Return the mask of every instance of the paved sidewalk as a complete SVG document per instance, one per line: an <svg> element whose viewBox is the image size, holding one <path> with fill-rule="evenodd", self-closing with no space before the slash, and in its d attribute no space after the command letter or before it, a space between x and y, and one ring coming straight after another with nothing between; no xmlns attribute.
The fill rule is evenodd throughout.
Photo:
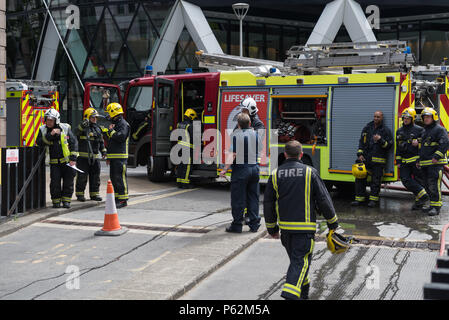
<svg viewBox="0 0 449 320"><path fill-rule="evenodd" d="M46 168L46 208L33 212L27 212L25 215L7 220L0 224L0 237L9 234L34 223L48 218L64 214L75 211L97 206L103 204L105 199L107 182L110 179L109 174L109 167L102 161L101 166L102 166L100 178L101 182L100 187L100 195L104 201L98 202L89 200L88 194L89 190L87 185L85 194L87 202L80 202L76 200L75 189L72 197L71 208L69 209L62 208L56 209L52 208L52 205L49 186L50 182L50 174L48 164ZM145 166L136 168L128 168L127 172L128 176L128 188L130 197L148 194L155 191L174 187L175 183L169 181L155 184L151 182L147 179ZM74 183L77 181L75 177Z"/></svg>

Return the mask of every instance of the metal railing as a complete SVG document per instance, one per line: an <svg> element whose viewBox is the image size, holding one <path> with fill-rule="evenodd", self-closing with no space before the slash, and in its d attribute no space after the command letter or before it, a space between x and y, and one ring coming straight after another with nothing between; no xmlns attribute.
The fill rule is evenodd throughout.
<svg viewBox="0 0 449 320"><path fill-rule="evenodd" d="M6 155L7 149L1 148L1 183L0 188L1 192L0 203L0 218L1 220L24 215L28 212L46 207L46 185L45 152L36 147L20 147L15 149L19 149L19 161L16 163L6 163Z"/></svg>

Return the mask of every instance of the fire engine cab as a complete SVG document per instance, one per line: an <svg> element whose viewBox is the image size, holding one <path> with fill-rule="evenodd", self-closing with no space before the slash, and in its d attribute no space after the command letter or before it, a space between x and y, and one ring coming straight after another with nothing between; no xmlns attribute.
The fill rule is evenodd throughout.
<svg viewBox="0 0 449 320"><path fill-rule="evenodd" d="M192 176L216 179L223 161L225 149L229 133L235 126L240 103L247 95L255 99L259 110L258 115L268 131L264 136L261 165L261 181L267 179L275 166L284 160L283 149L286 142L293 139L300 141L304 149L303 161L316 168L328 186L346 186L354 181L351 169L355 160L361 131L365 124L372 121L374 111L381 110L384 115L384 123L394 134L401 124L401 113L406 107L415 106L418 114L423 107L429 106L438 110L443 127L449 127L449 81L447 69L443 66L420 68L413 66L414 58L401 40L369 43L336 43L328 45L293 47L288 51L289 58L282 64L278 62L267 65L268 61L217 54L196 53L202 67L215 67L220 72L170 75L149 75L126 82L122 88L116 85L92 83L86 84L84 107L91 105L104 114L104 109L109 102L118 102L123 105L126 119L131 124L132 134L147 116L150 125L146 134L138 140L130 143L129 166L147 165L149 180L161 181L165 173L175 168L169 157L171 148L170 133L183 118L184 110L191 107L200 115L202 133L212 128L218 134L202 136L202 153L206 152L210 159L193 166ZM385 182L397 181L399 176L394 161L395 148L391 148L388 158L384 178Z"/></svg>

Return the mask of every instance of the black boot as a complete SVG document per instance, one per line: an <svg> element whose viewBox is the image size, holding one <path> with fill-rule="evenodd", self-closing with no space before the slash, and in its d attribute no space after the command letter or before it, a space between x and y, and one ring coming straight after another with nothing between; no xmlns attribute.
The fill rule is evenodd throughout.
<svg viewBox="0 0 449 320"><path fill-rule="evenodd" d="M309 299L309 295L310 283L309 284L302 286L300 297L301 300L307 300Z"/></svg>
<svg viewBox="0 0 449 320"><path fill-rule="evenodd" d="M428 205L427 202L429 201L429 197L426 195L424 196L422 196L417 202L416 200L413 206L412 205L412 210L419 210L424 208L425 206L427 209ZM427 207L426 205L427 203Z"/></svg>
<svg viewBox="0 0 449 320"><path fill-rule="evenodd" d="M430 216L434 216L439 215L439 213L440 209L435 207L430 207L432 208L428 211L428 215Z"/></svg>
<svg viewBox="0 0 449 320"><path fill-rule="evenodd" d="M85 202L86 200L87 199L83 196L77 196L77 200L81 202Z"/></svg>
<svg viewBox="0 0 449 320"><path fill-rule="evenodd" d="M92 196L90 199L94 201L102 201L102 198L98 196Z"/></svg>
<svg viewBox="0 0 449 320"><path fill-rule="evenodd" d="M62 202L62 207L65 208L70 208L71 206L70 202Z"/></svg>
<svg viewBox="0 0 449 320"><path fill-rule="evenodd" d="M127 206L127 201L125 200L121 200L123 201L119 201L116 205L116 207L117 209L122 208Z"/></svg>
<svg viewBox="0 0 449 320"><path fill-rule="evenodd" d="M61 206L62 205L58 202L59 203L53 203L53 208L60 208Z"/></svg>
<svg viewBox="0 0 449 320"><path fill-rule="evenodd" d="M370 200L367 206L371 208L373 208L378 206L378 202L376 201Z"/></svg>

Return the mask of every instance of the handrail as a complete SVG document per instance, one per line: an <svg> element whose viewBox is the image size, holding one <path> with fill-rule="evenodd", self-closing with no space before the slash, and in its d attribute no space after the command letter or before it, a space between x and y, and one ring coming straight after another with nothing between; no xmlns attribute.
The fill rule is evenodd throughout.
<svg viewBox="0 0 449 320"><path fill-rule="evenodd" d="M9 210L6 216L10 216L15 210L23 196L26 190L26 189L33 178L42 161L45 157L45 153L46 155L45 148L44 150L39 157L36 163L33 167L21 190L17 196L13 204Z"/></svg>

